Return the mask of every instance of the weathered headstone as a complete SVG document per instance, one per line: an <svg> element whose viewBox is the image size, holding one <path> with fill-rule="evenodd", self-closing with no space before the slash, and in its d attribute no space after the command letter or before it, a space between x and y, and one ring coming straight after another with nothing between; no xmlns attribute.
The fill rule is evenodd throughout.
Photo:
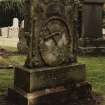
<svg viewBox="0 0 105 105"><path fill-rule="evenodd" d="M77 36L75 27L75 23L77 11L76 4L74 1L70 0L26 0L25 5L27 8L30 3L30 7L25 10L31 9L30 10L27 14L31 17L30 22L27 21L26 23L30 23L31 27L27 26L31 29L24 28L28 31L26 33L28 37L29 38L27 42L29 46L29 52L25 65L22 67L16 67L15 70L14 85L14 89L9 89L9 99L13 101L15 103L19 105L56 105L53 103L57 103L57 105L66 105L65 99L66 99L70 100L68 99L68 95L72 93L71 89L77 89L81 87L81 82L82 84L84 83L86 78L85 65L79 64L78 64L76 60L77 58L76 54L77 46ZM59 96L65 96L64 100L62 101ZM30 24L26 24L24 25L28 25ZM85 94L84 91L83 94ZM65 95L66 92L66 97Z"/></svg>
<svg viewBox="0 0 105 105"><path fill-rule="evenodd" d="M9 27L2 27L4 28L0 28L1 32L1 36L4 38L8 38L9 36Z"/></svg>
<svg viewBox="0 0 105 105"><path fill-rule="evenodd" d="M79 41L79 50L81 54L105 54L105 39L103 38L102 29L102 18L103 4L105 1L105 0L84 0L83 8L82 21L82 35Z"/></svg>
<svg viewBox="0 0 105 105"><path fill-rule="evenodd" d="M13 24L10 28L9 26L9 38L18 38L19 30L19 20L17 18L13 18Z"/></svg>
<svg viewBox="0 0 105 105"><path fill-rule="evenodd" d="M19 22L18 18L13 18L13 27L17 27L15 28L19 27Z"/></svg>
<svg viewBox="0 0 105 105"><path fill-rule="evenodd" d="M18 38L19 28L19 22L17 18L14 18L13 21L13 25L12 26L4 27L1 28L1 36L4 38L16 38L14 39Z"/></svg>

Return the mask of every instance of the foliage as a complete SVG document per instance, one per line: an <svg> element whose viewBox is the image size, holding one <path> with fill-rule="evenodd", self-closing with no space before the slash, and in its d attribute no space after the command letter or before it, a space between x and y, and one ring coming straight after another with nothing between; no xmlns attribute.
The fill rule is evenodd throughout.
<svg viewBox="0 0 105 105"><path fill-rule="evenodd" d="M0 26L4 26L10 24L11 23L12 25L12 20L15 16L16 17L20 20L22 20L24 17L24 12L23 14L24 8L24 0L1 0L0 3Z"/></svg>

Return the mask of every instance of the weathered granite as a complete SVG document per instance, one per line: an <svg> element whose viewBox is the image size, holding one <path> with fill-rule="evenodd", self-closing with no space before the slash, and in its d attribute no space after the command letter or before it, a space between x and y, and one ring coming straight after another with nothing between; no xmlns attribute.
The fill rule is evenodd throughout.
<svg viewBox="0 0 105 105"><path fill-rule="evenodd" d="M76 82L81 82L85 80L86 78L86 74L85 65L78 64L74 64L72 65L53 67L48 67L40 68L30 69L23 67L17 67L15 70L14 86L19 88L27 92L32 92L38 90L49 88L57 87L58 86L65 85L71 82L71 83L75 81Z"/></svg>
<svg viewBox="0 0 105 105"><path fill-rule="evenodd" d="M77 41L76 24L75 24L77 16L76 18L76 16L77 12L75 3L71 1L65 0L62 1L62 2L58 0L59 1L55 1L51 0L53 1L41 1L40 3L37 1L33 1L29 4L34 8L31 8L31 12L29 12L29 17L31 17L32 18L30 24L31 22L31 32L27 31L30 33L26 35L28 36L28 35L30 36L27 40L29 47L30 51L27 58L26 65L27 67L46 66L44 65L52 66L56 66L64 63L67 64L71 63L72 62L76 62L76 57ZM33 5L34 4L36 5Z"/></svg>
<svg viewBox="0 0 105 105"><path fill-rule="evenodd" d="M84 0L85 3L105 3L105 0Z"/></svg>
<svg viewBox="0 0 105 105"><path fill-rule="evenodd" d="M79 41L79 53L82 55L91 54L95 55L93 54L105 54L105 39L103 38L102 29L102 15L103 5L103 1L102 3L97 3L98 1L96 0L96 3L95 0L86 0L86 2L84 2L83 6L82 21L82 33L81 37ZM101 2L101 0L99 1ZM93 1L95 2L92 2Z"/></svg>
<svg viewBox="0 0 105 105"><path fill-rule="evenodd" d="M83 84L84 83L79 83L81 84L78 84L74 86L70 89L70 86L69 89L66 88L62 86L54 88L53 88L42 90L37 91L32 93L27 93L24 91L17 89L9 89L9 95L12 96L8 98L11 100L13 100L16 105L75 105L73 104L77 105L81 105L82 103L80 102L84 100L85 104L84 102L83 105L96 105L96 102L91 98L90 98L89 94L91 90L91 86L87 83ZM88 89L89 87L89 91Z"/></svg>

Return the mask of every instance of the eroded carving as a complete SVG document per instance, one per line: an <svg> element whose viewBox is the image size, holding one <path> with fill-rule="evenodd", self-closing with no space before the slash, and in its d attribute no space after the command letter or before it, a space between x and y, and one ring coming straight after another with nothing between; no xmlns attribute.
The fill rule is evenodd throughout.
<svg viewBox="0 0 105 105"><path fill-rule="evenodd" d="M76 60L76 52L77 46L75 42L76 42L76 38L75 21L77 17L76 16L76 8L74 0L35 0L37 1L32 0L31 5L31 32L30 34L31 42L29 46L30 48L30 52L27 59L26 64L26 65L34 67L40 66L39 67L47 65L48 66L55 66L63 64L66 64L77 61Z"/></svg>
<svg viewBox="0 0 105 105"><path fill-rule="evenodd" d="M65 63L69 62L69 56L71 52L71 48L70 45L71 43L70 38L71 40L70 34L68 28L68 27L65 22L61 19L56 17L52 17L52 18L48 20L42 28L42 29L40 33L40 40L39 44L40 52L41 56L45 63L46 64L53 66L61 64L67 62Z"/></svg>

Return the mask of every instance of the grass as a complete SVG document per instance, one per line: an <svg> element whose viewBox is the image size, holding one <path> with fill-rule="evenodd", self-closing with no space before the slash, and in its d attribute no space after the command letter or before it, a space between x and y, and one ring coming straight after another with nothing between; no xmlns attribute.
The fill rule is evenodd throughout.
<svg viewBox="0 0 105 105"><path fill-rule="evenodd" d="M87 80L92 84L94 91L95 91L100 94L105 95L105 57L79 57L78 60L81 64L82 63L86 64L87 74Z"/></svg>
<svg viewBox="0 0 105 105"><path fill-rule="evenodd" d="M5 91L6 93L9 86L10 88L12 84L13 86L13 74L14 70L12 69L0 69L0 95L4 94ZM21 55L19 56L15 56L1 57L0 55L0 65L23 65L25 61L26 57Z"/></svg>
<svg viewBox="0 0 105 105"><path fill-rule="evenodd" d="M20 55L6 56L8 55L4 56L0 56L0 65L23 65L25 61L26 57L27 56L21 55ZM0 46L0 49L3 49L9 52L17 52L18 51L17 48L13 47L8 47L4 46L6 47L2 46L4 47Z"/></svg>
<svg viewBox="0 0 105 105"><path fill-rule="evenodd" d="M6 57L0 56L0 65L23 65L25 61L26 57L27 56L19 55L17 56L10 56Z"/></svg>
<svg viewBox="0 0 105 105"><path fill-rule="evenodd" d="M5 49L5 50L14 52L18 50L17 49L16 47L10 47L4 46L0 46L0 49Z"/></svg>
<svg viewBox="0 0 105 105"><path fill-rule="evenodd" d="M11 87L13 83L13 70L4 69L0 69L0 95L1 95L7 92L8 87Z"/></svg>
<svg viewBox="0 0 105 105"><path fill-rule="evenodd" d="M105 95L105 57L78 57L78 62L81 63L86 64L87 74L87 80L91 83L94 90L95 91L100 94ZM13 70L9 70L5 69L5 70L0 69L0 94L11 85L11 83L13 80ZM27 56L19 55L17 56L5 56L7 57L0 56L0 64L11 65L23 65L25 61L26 57ZM8 49L10 51L16 51L16 48L5 48Z"/></svg>
<svg viewBox="0 0 105 105"><path fill-rule="evenodd" d="M9 86L10 88L12 84L13 86L13 79L14 75L13 77L14 72L13 74L14 70L12 69L0 69L0 95L4 94L5 91L6 93ZM19 55L16 55L12 56L0 56L0 65L23 65L25 61L26 57L27 56ZM17 48L11 47L6 47L2 46L4 47L0 46L0 49L2 49L2 48L6 50L6 51L15 52L17 51Z"/></svg>

